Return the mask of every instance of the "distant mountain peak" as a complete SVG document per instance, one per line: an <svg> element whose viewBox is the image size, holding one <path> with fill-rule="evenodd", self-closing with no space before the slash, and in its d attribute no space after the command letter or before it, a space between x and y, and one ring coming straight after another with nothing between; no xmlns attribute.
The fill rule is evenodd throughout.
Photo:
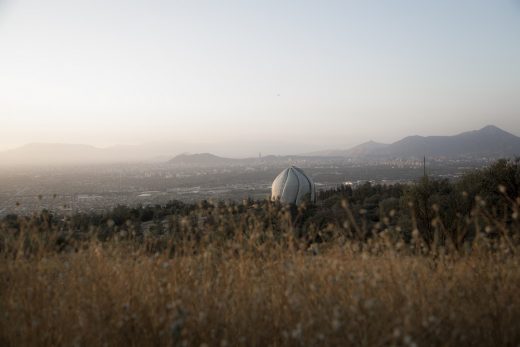
<svg viewBox="0 0 520 347"><path fill-rule="evenodd" d="M478 130L478 132L493 133L508 133L502 129L499 128L499 127L492 125L488 125Z"/></svg>
<svg viewBox="0 0 520 347"><path fill-rule="evenodd" d="M520 138L493 125L488 125L478 130L470 131L451 136L429 136L425 137L417 136L409 136L392 144L378 153L381 156L399 157L399 158L428 156L448 158L494 158L507 157L520 155Z"/></svg>
<svg viewBox="0 0 520 347"><path fill-rule="evenodd" d="M515 156L520 156L520 138L493 125L488 125L478 130L469 131L451 136L427 136L413 135L405 137L400 140L388 145L376 142L371 140L346 150L323 151L316 154L326 156L338 156L350 158L367 158L377 159L406 158L421 158L425 155L428 156L444 158L495 158Z"/></svg>

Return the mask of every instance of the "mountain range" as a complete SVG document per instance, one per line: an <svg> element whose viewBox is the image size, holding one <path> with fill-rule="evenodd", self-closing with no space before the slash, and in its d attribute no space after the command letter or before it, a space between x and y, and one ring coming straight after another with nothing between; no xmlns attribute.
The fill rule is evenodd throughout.
<svg viewBox="0 0 520 347"><path fill-rule="evenodd" d="M390 144L386 144L370 141L345 150L333 150L314 152L290 156L266 156L261 158L263 163L285 161L292 158L349 158L361 160L379 160L401 158L422 158L422 156L453 159L460 158L495 158L520 156L520 138L493 125L489 125L479 130L464 132L460 134L451 136L409 136ZM0 164L14 165L19 164L27 165L31 164L38 165L138 162L167 162L173 165L206 166L220 166L251 163L258 162L258 158L235 159L220 157L209 153L183 154L173 157L173 153L183 146L178 144L160 145L162 144L127 146L117 146L102 148L79 144L64 144L34 143L0 153Z"/></svg>
<svg viewBox="0 0 520 347"><path fill-rule="evenodd" d="M390 144L379 143L372 141L367 142L346 150L333 150L310 153L309 155L326 156L336 156L352 158L420 158L424 156L430 157L449 158L494 158L520 156L520 138L493 125L489 125L479 130L470 131L451 136L409 136Z"/></svg>

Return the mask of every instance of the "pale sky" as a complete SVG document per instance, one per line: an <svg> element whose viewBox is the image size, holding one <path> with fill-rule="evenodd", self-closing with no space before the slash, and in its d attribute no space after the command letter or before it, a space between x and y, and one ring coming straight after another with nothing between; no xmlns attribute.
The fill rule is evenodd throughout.
<svg viewBox="0 0 520 347"><path fill-rule="evenodd" d="M390 143L406 135L448 135L493 124L520 136L520 0L350 1L269 1L39 0L0 0L0 150L35 142L83 143L99 146L165 141L246 143L277 142L300 143L316 149L345 148L371 139Z"/></svg>

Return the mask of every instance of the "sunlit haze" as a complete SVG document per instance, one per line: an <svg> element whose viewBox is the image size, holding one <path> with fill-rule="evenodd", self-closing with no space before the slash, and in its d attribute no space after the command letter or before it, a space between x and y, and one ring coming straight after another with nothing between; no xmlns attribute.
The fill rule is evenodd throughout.
<svg viewBox="0 0 520 347"><path fill-rule="evenodd" d="M101 146L158 142L228 144L227 155L255 155L259 152L293 153L301 146L301 152L331 148L345 148L371 139L389 143L407 135L449 135L493 124L520 136L520 3L514 0L494 1L238 1L56 1L0 0L0 151L35 142L77 143Z"/></svg>

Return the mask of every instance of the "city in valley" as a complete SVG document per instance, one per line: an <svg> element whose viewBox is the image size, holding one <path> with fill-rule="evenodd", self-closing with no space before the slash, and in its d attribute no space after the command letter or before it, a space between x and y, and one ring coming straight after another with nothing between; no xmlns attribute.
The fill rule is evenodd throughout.
<svg viewBox="0 0 520 347"><path fill-rule="evenodd" d="M232 164L176 163L105 164L52 167L25 167L13 169L5 168L0 173L0 218L9 214L27 215L44 209L63 215L79 212L100 212L118 205L138 206L164 204L172 200L187 202L194 202L206 199L211 200L225 200L264 199L270 196L271 184L276 175L287 166L295 165L303 168L315 181L317 192L342 185L356 186L367 183L389 185L398 183L407 184L423 176L425 168L429 176L440 178L454 179L467 171L488 164L487 159L475 160L426 160L393 160L381 162L358 162L344 158L310 157L293 157L260 158L241 161Z"/></svg>

